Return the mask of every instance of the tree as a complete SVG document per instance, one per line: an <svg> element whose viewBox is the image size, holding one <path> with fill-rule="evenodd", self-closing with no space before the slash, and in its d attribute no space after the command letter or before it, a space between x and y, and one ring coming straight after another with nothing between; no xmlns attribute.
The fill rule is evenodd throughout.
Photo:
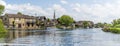
<svg viewBox="0 0 120 46"><path fill-rule="evenodd" d="M36 20L36 24L39 28L40 27L40 23L42 23L38 20Z"/></svg>
<svg viewBox="0 0 120 46"><path fill-rule="evenodd" d="M3 12L5 8L3 5L0 5L0 15L4 13Z"/></svg>
<svg viewBox="0 0 120 46"><path fill-rule="evenodd" d="M12 23L13 29L15 26L15 21L13 21Z"/></svg>
<svg viewBox="0 0 120 46"><path fill-rule="evenodd" d="M83 27L85 28L89 27L89 22L85 21L83 23Z"/></svg>
<svg viewBox="0 0 120 46"><path fill-rule="evenodd" d="M6 28L5 30L4 25L1 19L0 20L0 32L6 32ZM0 5L0 15L4 13L3 12L5 8L3 5Z"/></svg>
<svg viewBox="0 0 120 46"><path fill-rule="evenodd" d="M19 12L16 14L23 15L21 14L23 13Z"/></svg>
<svg viewBox="0 0 120 46"><path fill-rule="evenodd" d="M71 17L67 15L64 15L59 18L60 23L66 26L67 26L71 25L74 21L72 17L71 19Z"/></svg>
<svg viewBox="0 0 120 46"><path fill-rule="evenodd" d="M104 26L104 24L100 22L94 25L96 26L94 27L99 28L103 28Z"/></svg>
<svg viewBox="0 0 120 46"><path fill-rule="evenodd" d="M47 18L47 22L50 22L50 20L51 19Z"/></svg>

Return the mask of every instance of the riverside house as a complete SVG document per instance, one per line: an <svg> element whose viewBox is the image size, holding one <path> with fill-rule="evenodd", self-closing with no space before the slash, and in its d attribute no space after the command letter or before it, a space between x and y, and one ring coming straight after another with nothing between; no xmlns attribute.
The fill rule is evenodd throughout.
<svg viewBox="0 0 120 46"><path fill-rule="evenodd" d="M36 23L36 17L22 14L6 14L0 18L2 19L4 24L6 28L11 29L37 29L38 28L35 23Z"/></svg>
<svg viewBox="0 0 120 46"><path fill-rule="evenodd" d="M77 21L79 22L75 22L75 25L79 27L83 27L84 25L84 23L85 21ZM91 21L86 21L88 23L88 28L93 28L94 27L94 23Z"/></svg>

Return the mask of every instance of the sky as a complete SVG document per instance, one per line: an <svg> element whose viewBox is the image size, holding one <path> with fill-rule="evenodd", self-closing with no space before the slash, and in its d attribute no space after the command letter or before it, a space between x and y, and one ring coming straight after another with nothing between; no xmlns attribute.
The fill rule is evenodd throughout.
<svg viewBox="0 0 120 46"><path fill-rule="evenodd" d="M120 18L120 0L0 0L0 4L4 5L5 6L5 10L4 13L9 13L16 14L17 12L21 12L21 13L33 16L47 16L45 17L50 18L52 19L53 17L54 11L55 9L56 14L56 18L58 18L62 16L63 15L68 15L74 18L74 20L78 21L82 21L87 20L85 21L89 20L92 21L96 23L101 22L111 23L112 21L112 20Z"/></svg>

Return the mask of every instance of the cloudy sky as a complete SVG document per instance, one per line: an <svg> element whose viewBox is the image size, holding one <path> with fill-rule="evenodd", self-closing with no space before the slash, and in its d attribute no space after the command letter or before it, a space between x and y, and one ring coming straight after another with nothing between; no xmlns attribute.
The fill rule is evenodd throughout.
<svg viewBox="0 0 120 46"><path fill-rule="evenodd" d="M74 18L74 20L78 21L81 20L90 20L95 22L95 23L99 22L103 22L112 23L110 22L114 19L120 18L120 0L0 0L0 4L5 5L6 9L5 7L5 13L14 13L14 14L18 12L22 12L22 13L34 16L45 16L49 18L52 18L54 10L56 10L56 14L57 18L64 14L69 15Z"/></svg>

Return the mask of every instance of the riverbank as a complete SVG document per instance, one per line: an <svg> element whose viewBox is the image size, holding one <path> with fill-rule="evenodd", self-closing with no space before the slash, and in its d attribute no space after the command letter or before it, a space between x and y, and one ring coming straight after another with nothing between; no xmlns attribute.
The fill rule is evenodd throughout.
<svg viewBox="0 0 120 46"><path fill-rule="evenodd" d="M108 32L110 32L120 34L120 28L104 28L103 31Z"/></svg>

